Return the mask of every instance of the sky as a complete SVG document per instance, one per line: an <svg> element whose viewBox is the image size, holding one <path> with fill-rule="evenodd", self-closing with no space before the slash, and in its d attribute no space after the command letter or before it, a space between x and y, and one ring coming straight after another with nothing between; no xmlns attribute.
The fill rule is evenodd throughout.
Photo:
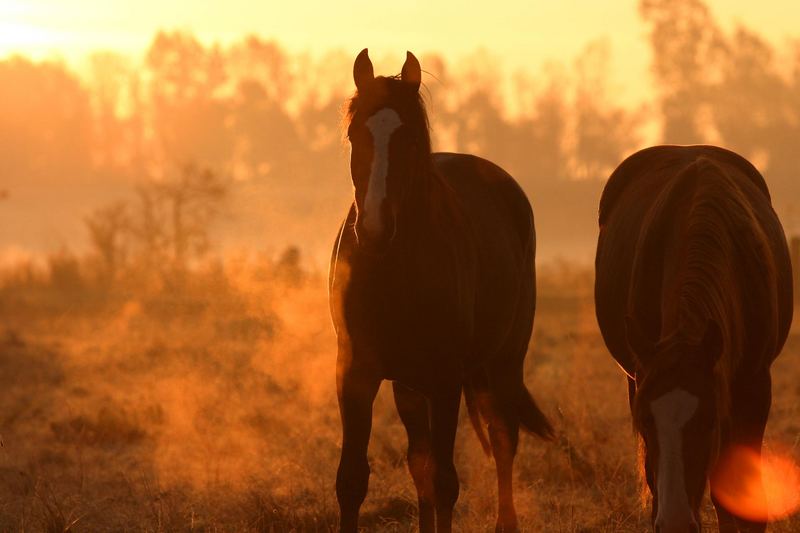
<svg viewBox="0 0 800 533"><path fill-rule="evenodd" d="M535 75L551 61L569 66L589 43L606 38L611 53L610 76L613 91L624 99L647 100L649 52L645 27L638 16L638 0L597 1L593 0L500 0L473 2L462 0L428 0L424 2L395 2L355 0L309 2L179 0L69 0L0 0L0 58L19 52L38 59L58 57L78 69L90 52L104 48L140 58L158 29L191 30L203 43L232 43L247 34L257 34L265 39L275 39L290 51L320 55L335 47L355 54L368 46L372 57L395 57L401 61L407 48L419 55L435 51L454 61L481 49L496 57L501 68L512 71L523 69ZM780 46L792 38L800 38L800 3L795 0L706 0L715 18L728 30L741 22Z"/></svg>

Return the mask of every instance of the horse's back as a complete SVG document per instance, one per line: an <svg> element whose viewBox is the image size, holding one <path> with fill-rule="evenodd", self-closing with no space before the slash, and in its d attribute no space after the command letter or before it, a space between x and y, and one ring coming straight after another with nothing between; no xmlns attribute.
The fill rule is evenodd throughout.
<svg viewBox="0 0 800 533"><path fill-rule="evenodd" d="M632 301L643 301L651 306L652 312L643 325L652 333L658 333L661 281L659 268L642 269L640 263L648 253L662 255L653 265L660 265L668 248L692 201L697 183L708 182L709 176L690 176L692 168L702 175L702 168L714 168L725 177L719 181L719 193L735 196L741 207L740 228L726 228L735 239L746 234L766 240L763 249L775 271L775 286L763 298L777 307L778 352L786 337L791 317L791 268L782 228L772 208L769 193L763 178L751 164L734 152L711 146L658 146L637 152L619 165L607 183L601 199L599 216L600 234L597 247L595 293L597 319L608 348L623 368L630 373L632 369L632 357L625 337L624 318ZM757 266L752 271L735 273L733 277L740 286L748 285L754 276L764 276L764 258L755 257L752 249L740 246L743 262ZM643 276L654 278L637 284L637 289L631 289L632 280ZM631 290L640 291L650 286L649 295L631 294ZM647 242L651 251L641 249Z"/></svg>
<svg viewBox="0 0 800 533"><path fill-rule="evenodd" d="M437 153L432 157L438 173L450 189L461 209L466 215L477 262L475 321L476 344L482 357L501 351L518 356L524 356L532 329L536 298L535 275L535 248L536 244L533 211L526 195L515 179L498 165L477 156L453 153Z"/></svg>
<svg viewBox="0 0 800 533"><path fill-rule="evenodd" d="M503 223L507 215L513 231L524 243L531 237L536 238L533 223L533 213L529 200L515 179L503 169L491 161L472 155L456 153L435 153L432 158L440 174L456 193L459 199L470 212L478 214L488 211L498 219L493 223Z"/></svg>

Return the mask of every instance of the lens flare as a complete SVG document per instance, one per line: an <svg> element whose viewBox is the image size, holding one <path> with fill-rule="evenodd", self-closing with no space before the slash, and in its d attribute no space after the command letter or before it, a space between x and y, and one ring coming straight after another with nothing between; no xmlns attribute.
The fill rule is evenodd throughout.
<svg viewBox="0 0 800 533"><path fill-rule="evenodd" d="M773 521L788 517L796 512L800 506L800 469L788 453L783 454L764 450L761 455L749 448L742 446L736 446L730 448L721 458L716 467L712 480L712 492L719 502L732 513L742 518L753 521Z"/></svg>

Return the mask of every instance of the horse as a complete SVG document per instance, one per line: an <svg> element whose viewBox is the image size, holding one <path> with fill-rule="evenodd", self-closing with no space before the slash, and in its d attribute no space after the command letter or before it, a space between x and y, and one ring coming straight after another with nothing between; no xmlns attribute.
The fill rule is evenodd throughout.
<svg viewBox="0 0 800 533"><path fill-rule="evenodd" d="M746 446L759 455L771 404L770 365L779 354L787 337L793 314L791 266L783 229L772 207L768 187L757 169L740 155L716 146L658 146L639 151L622 162L609 178L600 201L595 287L596 315L606 347L627 376L629 400L635 432L641 437L643 474L652 496L652 524L658 533L700 531L699 507L708 482L721 531L764 531L766 523L742 520L715 498L714 470L720 457L735 446Z"/></svg>
<svg viewBox="0 0 800 533"><path fill-rule="evenodd" d="M460 488L452 457L462 392L471 421L485 452L495 457L499 492L497 531L516 531L517 519L512 497L512 471L520 427L544 438L552 438L553 429L523 383L523 365L531 335L535 308L535 234L532 208L520 186L500 167L476 156L452 153L432 153L427 113L420 92L421 66L409 51L399 76L375 76L366 48L357 57L352 71L357 91L347 105L345 124L351 149L350 168L355 196L334 244L329 274L330 309L337 336L337 391L343 435L336 485L341 531L356 532L359 509L366 495L369 473L367 454L374 399L382 380L392 380L395 404L408 435L407 462L418 496L420 532L451 532L452 513Z"/></svg>

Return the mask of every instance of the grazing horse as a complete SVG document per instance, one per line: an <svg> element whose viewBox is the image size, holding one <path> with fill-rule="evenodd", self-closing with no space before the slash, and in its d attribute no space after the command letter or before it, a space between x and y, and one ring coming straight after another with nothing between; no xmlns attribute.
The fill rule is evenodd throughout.
<svg viewBox="0 0 800 533"><path fill-rule="evenodd" d="M787 338L793 312L791 269L785 237L762 176L747 160L732 152L712 146L656 146L639 152L626 159L611 175L600 200L595 292L597 318L606 346L628 377L628 389L634 427L642 439L644 475L653 497L652 522L657 533L700 531L699 508L709 477L721 531L764 531L765 524L741 520L714 498L713 470L719 456L732 446L745 446L759 454L771 403L770 367Z"/></svg>
<svg viewBox="0 0 800 533"><path fill-rule="evenodd" d="M355 197L334 245L329 278L331 311L338 339L337 388L343 431L342 449L336 484L342 531L357 531L358 510L366 494L369 474L367 451L374 399L382 380L392 380L396 406L408 435L408 466L418 493L420 531L451 531L452 511L460 489L452 457L462 391L470 417L486 453L493 453L497 468L499 495L498 531L513 531L518 527L512 499L512 470L520 426L545 438L553 435L550 424L536 405L523 382L523 364L531 334L535 307L535 238L532 209L523 191L510 175L492 163L471 155L432 153L426 112L420 95L421 67L409 51L400 76L375 78L366 48L356 58L353 71L357 94L348 102L347 134L351 147L350 165ZM488 440L483 425L488 422Z"/></svg>

